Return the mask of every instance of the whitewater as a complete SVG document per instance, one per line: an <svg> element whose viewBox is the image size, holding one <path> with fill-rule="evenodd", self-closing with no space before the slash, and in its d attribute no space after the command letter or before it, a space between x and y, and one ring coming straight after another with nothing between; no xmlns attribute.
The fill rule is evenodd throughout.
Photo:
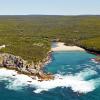
<svg viewBox="0 0 100 100"><path fill-rule="evenodd" d="M98 79L86 81L85 78L93 75L97 74L97 72L93 70L88 69L88 71L85 71L85 70L81 72L76 74L77 75L63 75L65 76L58 74L53 75L55 76L54 80L44 81L41 82L37 80L34 80L30 77L26 75L20 74L19 74L15 71L14 70L10 70L3 68L1 68L0 71L0 81L8 81L8 84L6 84L6 88L12 90L20 90L24 88L22 87L26 87L28 86L32 88L32 87L36 89L32 92L39 93L43 91L50 91L48 90L53 89L59 87L63 87L61 88L65 87L68 88L66 87L70 87L74 92L85 93L92 91L98 87L99 85L97 81L99 80L100 83L100 79Z"/></svg>
<svg viewBox="0 0 100 100"><path fill-rule="evenodd" d="M35 80L28 76L23 74L19 74L17 71L13 70L9 70L5 68L0 68L0 100L42 100L67 100L87 100L89 96L89 100L99 100L100 96L100 63L96 62L91 59L93 59L97 56L86 52L76 51L69 51L65 52L63 51L61 52L52 52L52 57L51 62L43 67L43 69L45 72L49 72L53 74L54 76L54 80L43 81L39 81L39 80L36 76Z"/></svg>

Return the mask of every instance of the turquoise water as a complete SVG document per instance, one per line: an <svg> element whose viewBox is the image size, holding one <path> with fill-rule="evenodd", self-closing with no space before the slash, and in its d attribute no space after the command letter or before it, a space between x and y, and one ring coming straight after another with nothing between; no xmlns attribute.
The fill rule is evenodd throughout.
<svg viewBox="0 0 100 100"><path fill-rule="evenodd" d="M10 73L16 73L6 71L3 74L1 69L0 71L0 100L100 100L100 63L92 62L91 59L96 57L94 56L96 55L89 54L85 52L78 52L74 51L76 52L53 52L52 55L52 62L45 66L44 69L44 70L48 72L52 72L55 76L56 77L53 81L43 82L39 82L35 81L31 84L26 84L25 81L29 79L25 76L22 77L18 76L17 78L10 75ZM8 73L8 75L5 75L5 73ZM58 78L59 77L61 78Z"/></svg>

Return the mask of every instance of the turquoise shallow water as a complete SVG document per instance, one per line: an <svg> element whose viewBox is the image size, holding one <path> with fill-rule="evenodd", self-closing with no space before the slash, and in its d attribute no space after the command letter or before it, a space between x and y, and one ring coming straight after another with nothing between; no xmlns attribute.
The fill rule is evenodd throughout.
<svg viewBox="0 0 100 100"><path fill-rule="evenodd" d="M100 64L91 61L92 58L95 58L95 55L89 54L85 52L78 52L74 51L76 52L53 52L52 55L52 62L45 66L44 69L44 70L48 72L52 72L54 74L59 76L59 74L61 79L60 81L55 79L54 81L45 83L45 85L41 87L38 86L43 85L42 83L38 84L39 83L34 83L33 86L27 85L24 86L24 84L18 87L17 86L18 89L16 91L15 86L22 82L20 81L14 81L14 79L8 76L2 75L0 73L0 100L100 100ZM44 91L43 89L43 91L36 93L33 91L37 89L35 88L38 87L42 89L45 88L48 90ZM12 88L8 88L12 86L13 83L13 87ZM54 87L51 85L55 85ZM4 80L1 79L4 78ZM21 88L19 88L19 87L23 87ZM91 86L90 88L88 87ZM22 78L21 80L23 80ZM71 80L73 81L70 81Z"/></svg>

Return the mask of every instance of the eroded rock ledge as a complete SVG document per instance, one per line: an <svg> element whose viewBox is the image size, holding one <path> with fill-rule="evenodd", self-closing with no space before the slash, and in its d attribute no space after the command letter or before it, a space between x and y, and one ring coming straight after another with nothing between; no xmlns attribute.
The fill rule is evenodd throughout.
<svg viewBox="0 0 100 100"><path fill-rule="evenodd" d="M39 62L36 66L33 62L30 64L26 61L21 58L22 57L11 55L13 54L4 53L0 53L0 67L5 67L6 68L15 70L19 73L29 75L30 77L35 78L35 76L38 77L38 78L40 81L45 80L50 80L54 78L53 75L46 73L45 74L41 68L42 65L43 67L44 62L47 62L49 58L49 56L45 59L43 63Z"/></svg>

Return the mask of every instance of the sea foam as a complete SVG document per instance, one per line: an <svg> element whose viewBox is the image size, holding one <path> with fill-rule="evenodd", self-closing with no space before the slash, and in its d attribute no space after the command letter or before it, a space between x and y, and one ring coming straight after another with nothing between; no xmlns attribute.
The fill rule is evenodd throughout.
<svg viewBox="0 0 100 100"><path fill-rule="evenodd" d="M65 76L58 74L56 74L54 80L44 81L41 82L37 80L34 80L30 77L26 75L20 74L19 75L16 71L12 70L8 70L4 68L0 69L0 81L8 81L7 85L6 83L6 88L8 89L15 90L19 90L23 88L28 87L28 86L32 88L35 88L35 90L32 90L34 91L32 92L39 93L43 91L49 91L47 90L53 89L59 87L70 87L74 92L85 93L93 91L93 90L98 87L96 86L97 80L95 83L95 80L90 80L86 81L82 75L80 75L81 73L83 74L84 72L85 75L86 71L85 74L84 71L79 73L79 74L73 75L75 76L71 75L63 75ZM93 71L90 72L95 74L97 74ZM100 80L99 81L100 83Z"/></svg>

